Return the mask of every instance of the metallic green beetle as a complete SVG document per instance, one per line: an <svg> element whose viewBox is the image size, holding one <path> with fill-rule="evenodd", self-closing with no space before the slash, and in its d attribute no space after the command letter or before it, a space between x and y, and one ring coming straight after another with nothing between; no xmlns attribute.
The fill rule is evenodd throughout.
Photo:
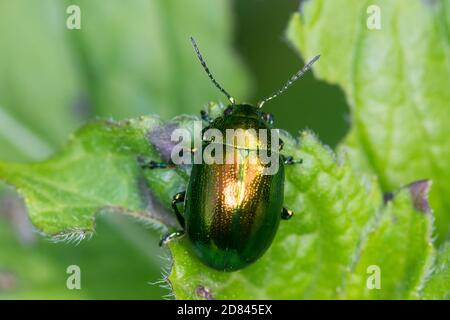
<svg viewBox="0 0 450 320"><path fill-rule="evenodd" d="M278 172L269 176L261 173L265 165L258 161L258 153L255 160L249 156L256 146L240 145L236 142L231 145L224 146L226 158L231 153L240 160L233 163L193 164L187 191L174 195L172 206L183 229L165 236L161 241L161 245L186 233L191 242L194 251L203 263L215 269L223 271L234 271L245 267L260 258L270 246L277 231L280 219L290 219L294 213L283 206L284 182L284 164L301 163L290 156L286 157L280 154L283 144L280 139L279 149L273 151L269 143L265 148L275 153L279 160ZM315 57L292 77L281 89L258 103L256 107L246 104L236 104L235 100L214 78L208 68L193 38L190 38L199 59L208 76L219 90L226 95L231 104L225 110L222 116L213 120L202 110L202 119L210 124L202 131L213 128L225 133L226 129L264 129L270 132L273 122L271 115L261 111L262 105L282 93L296 80L304 74L319 57ZM150 161L142 166L150 168L166 168L167 164ZM179 203L184 203L184 215L178 210ZM213 142L204 140L202 149ZM255 144L260 143L257 138Z"/></svg>

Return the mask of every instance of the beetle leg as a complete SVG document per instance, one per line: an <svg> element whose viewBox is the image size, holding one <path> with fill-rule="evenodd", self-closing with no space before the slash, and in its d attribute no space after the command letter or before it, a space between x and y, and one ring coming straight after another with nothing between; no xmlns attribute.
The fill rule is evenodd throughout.
<svg viewBox="0 0 450 320"><path fill-rule="evenodd" d="M177 218L180 225L184 228L185 224L183 215L181 213L178 209L178 208L177 204L183 202L184 202L186 192L180 192L174 195L172 202L172 207L175 213ZM174 239L178 238L184 235L184 230L179 230L172 233L166 235L160 240L159 245L161 246L166 244L170 241Z"/></svg>
<svg viewBox="0 0 450 320"><path fill-rule="evenodd" d="M287 220L291 219L294 214L294 212L293 211L288 209L284 207L283 207L281 215L281 217L283 220Z"/></svg>
<svg viewBox="0 0 450 320"><path fill-rule="evenodd" d="M284 159L284 164L286 165L299 164L303 163L303 160L302 159L298 160L294 160L292 156L286 156L288 157L283 157Z"/></svg>
<svg viewBox="0 0 450 320"><path fill-rule="evenodd" d="M279 150L280 152L283 148L284 146L284 142L280 137L279 142Z"/></svg>
<svg viewBox="0 0 450 320"><path fill-rule="evenodd" d="M166 235L160 240L159 245L160 246L162 246L166 244L172 240L175 239L182 237L185 233L184 230L179 230L172 233Z"/></svg>
<svg viewBox="0 0 450 320"><path fill-rule="evenodd" d="M175 166L171 164L164 162L157 162L153 160L148 159L143 156L139 156L138 155L137 160L142 169L148 169L167 168L172 168Z"/></svg>
<svg viewBox="0 0 450 320"><path fill-rule="evenodd" d="M176 194L175 195L172 200L172 207L175 213L179 223L182 227L183 228L185 227L185 223L184 218L180 211L179 212L177 204L184 202L186 192L180 192Z"/></svg>

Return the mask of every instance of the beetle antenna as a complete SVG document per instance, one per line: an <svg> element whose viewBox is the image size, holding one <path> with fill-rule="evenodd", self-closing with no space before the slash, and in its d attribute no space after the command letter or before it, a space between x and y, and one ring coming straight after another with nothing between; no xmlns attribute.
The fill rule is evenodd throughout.
<svg viewBox="0 0 450 320"><path fill-rule="evenodd" d="M313 64L320 58L320 55L317 55L312 59L301 69L289 79L283 87L271 95L262 100L257 104L257 108L262 108L263 105L267 102L275 98L284 92L297 80L306 72L310 69Z"/></svg>
<svg viewBox="0 0 450 320"><path fill-rule="evenodd" d="M216 87L225 95L226 95L231 104L235 104L235 99L217 82L214 77L211 73L200 51L194 38L190 37L193 46L200 62L208 76Z"/></svg>

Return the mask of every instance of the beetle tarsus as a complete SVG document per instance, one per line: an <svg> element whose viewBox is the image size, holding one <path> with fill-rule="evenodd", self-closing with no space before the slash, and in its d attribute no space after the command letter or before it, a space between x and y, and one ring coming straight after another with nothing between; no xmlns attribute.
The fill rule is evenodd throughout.
<svg viewBox="0 0 450 320"><path fill-rule="evenodd" d="M160 247L167 244L169 242L173 240L181 237L185 234L184 230L179 230L172 233L166 235L160 240L159 245Z"/></svg>
<svg viewBox="0 0 450 320"><path fill-rule="evenodd" d="M179 223L183 228L185 227L185 223L183 215L181 213L178 208L178 204L184 202L186 193L184 190L184 192L180 192L174 195L173 199L172 200L172 207L175 213Z"/></svg>
<svg viewBox="0 0 450 320"><path fill-rule="evenodd" d="M284 158L284 164L287 165L299 164L303 163L303 160L301 159L298 160L294 160L292 156L288 156Z"/></svg>
<svg viewBox="0 0 450 320"><path fill-rule="evenodd" d="M291 210L284 207L283 207L281 215L281 217L283 220L287 220L291 219L294 214L295 213Z"/></svg>
<svg viewBox="0 0 450 320"><path fill-rule="evenodd" d="M280 152L283 148L284 146L284 142L280 137L279 142L279 150Z"/></svg>

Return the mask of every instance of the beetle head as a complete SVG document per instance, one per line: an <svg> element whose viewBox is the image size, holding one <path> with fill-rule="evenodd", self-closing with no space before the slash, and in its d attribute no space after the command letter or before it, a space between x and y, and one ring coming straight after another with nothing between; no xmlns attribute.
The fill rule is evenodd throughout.
<svg viewBox="0 0 450 320"><path fill-rule="evenodd" d="M268 127L272 127L273 123L273 116L269 113L263 112L258 108L249 104L232 104L227 107L223 112L223 118L242 119L244 118L249 120L252 119L261 121Z"/></svg>

